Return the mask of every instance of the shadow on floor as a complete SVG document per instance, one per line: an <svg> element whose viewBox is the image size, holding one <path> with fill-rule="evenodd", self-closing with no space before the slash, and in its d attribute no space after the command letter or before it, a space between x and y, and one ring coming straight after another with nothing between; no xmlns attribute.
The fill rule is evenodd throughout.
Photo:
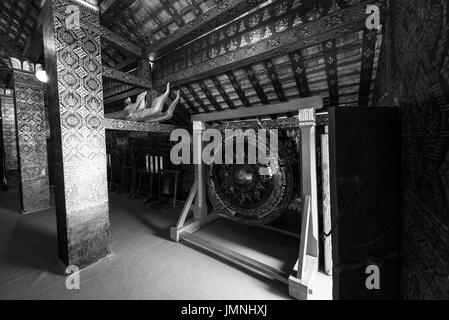
<svg viewBox="0 0 449 320"><path fill-rule="evenodd" d="M21 209L20 210L20 205L19 190L16 188L9 188L9 190L0 192L1 197L0 206L0 210L10 211L16 213L20 213Z"/></svg>
<svg viewBox="0 0 449 320"><path fill-rule="evenodd" d="M45 223L45 228L40 224L33 223L32 219L25 221L26 216L20 216L17 220L13 228L8 242L8 246L3 260L9 264L24 267L41 270L45 270L57 274L61 274L61 269L59 265L57 242L57 235L55 231ZM47 217L39 217L51 223L53 219L47 219Z"/></svg>
<svg viewBox="0 0 449 320"><path fill-rule="evenodd" d="M145 204L143 199L126 200L122 201L125 196L124 195L110 194L110 203L114 206L115 216L111 216L111 225L114 229L114 225L120 225L114 221L119 214L123 216L131 216L145 226L151 233L160 238L168 240L170 239L170 228L177 223L176 222L182 209L182 205L179 205L174 208L170 208L163 210L159 210L155 208L159 203L155 203ZM131 207L130 204L134 204Z"/></svg>

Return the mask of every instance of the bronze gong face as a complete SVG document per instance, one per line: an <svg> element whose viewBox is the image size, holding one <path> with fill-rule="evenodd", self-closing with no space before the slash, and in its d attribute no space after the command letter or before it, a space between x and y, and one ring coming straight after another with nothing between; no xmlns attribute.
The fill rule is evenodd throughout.
<svg viewBox="0 0 449 320"><path fill-rule="evenodd" d="M207 183L209 198L215 209L232 220L239 223L247 225L262 225L270 223L277 218L283 213L293 197L293 175L289 159L281 149L278 151L278 162L277 166L271 162L265 165L257 164L213 164L208 166L207 175ZM265 168L267 175L261 175L261 168Z"/></svg>

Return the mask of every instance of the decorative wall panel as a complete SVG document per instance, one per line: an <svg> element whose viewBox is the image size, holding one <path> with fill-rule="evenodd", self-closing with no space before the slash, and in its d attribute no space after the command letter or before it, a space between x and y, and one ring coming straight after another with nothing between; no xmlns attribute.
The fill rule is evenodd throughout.
<svg viewBox="0 0 449 320"><path fill-rule="evenodd" d="M50 199L48 173L47 146L46 134L45 115L44 90L42 83L38 81L34 74L25 71L17 70L13 70L13 77L15 100L17 139L17 145L20 179L21 208L23 213L27 213L49 208L50 206Z"/></svg>
<svg viewBox="0 0 449 320"><path fill-rule="evenodd" d="M44 41L46 68L51 80L50 103L50 119L52 127L51 133L55 152L54 158L56 191L55 196L58 225L59 253L64 263L84 267L95 262L108 254L109 207L108 202L104 117L100 36L98 32L99 26L99 12L91 5L87 6L84 1L64 0L52 0L46 2L44 9ZM80 14L80 28L69 28L66 24L66 10L67 6L77 6Z"/></svg>
<svg viewBox="0 0 449 320"><path fill-rule="evenodd" d="M151 132L170 133L178 127L171 125L161 124L157 122L150 123L142 122L133 122L124 120L120 120L112 119L105 118L105 129L108 130L132 131L137 132Z"/></svg>
<svg viewBox="0 0 449 320"><path fill-rule="evenodd" d="M387 38L381 57L375 104L399 103L402 110L402 243L403 295L405 299L449 299L449 103L449 10L447 0L398 0L391 2L391 23L388 27Z"/></svg>
<svg viewBox="0 0 449 320"><path fill-rule="evenodd" d="M12 170L17 170L18 168L17 154L16 135L16 125L14 105L14 99L12 96L0 95L1 106L0 113L2 120L2 130L4 147L5 157L5 168L7 171Z"/></svg>

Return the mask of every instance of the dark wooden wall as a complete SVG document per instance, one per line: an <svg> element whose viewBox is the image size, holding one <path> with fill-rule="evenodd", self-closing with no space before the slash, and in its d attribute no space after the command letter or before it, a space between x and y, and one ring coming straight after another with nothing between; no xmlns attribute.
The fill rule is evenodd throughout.
<svg viewBox="0 0 449 320"><path fill-rule="evenodd" d="M402 112L402 253L402 287L404 299L449 299L449 38L449 13L448 2L444 0L396 0L391 2L391 20L386 43L391 47L384 46L379 69L377 92L376 96L379 104L399 104Z"/></svg>

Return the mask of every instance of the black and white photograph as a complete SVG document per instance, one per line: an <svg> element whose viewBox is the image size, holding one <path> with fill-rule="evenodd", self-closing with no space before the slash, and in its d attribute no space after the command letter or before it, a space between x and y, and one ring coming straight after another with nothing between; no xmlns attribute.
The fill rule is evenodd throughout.
<svg viewBox="0 0 449 320"><path fill-rule="evenodd" d="M278 318L287 304L294 309L311 301L384 301L449 300L449 2L445 0L0 0L0 301L138 300L162 306L167 318Z"/></svg>

